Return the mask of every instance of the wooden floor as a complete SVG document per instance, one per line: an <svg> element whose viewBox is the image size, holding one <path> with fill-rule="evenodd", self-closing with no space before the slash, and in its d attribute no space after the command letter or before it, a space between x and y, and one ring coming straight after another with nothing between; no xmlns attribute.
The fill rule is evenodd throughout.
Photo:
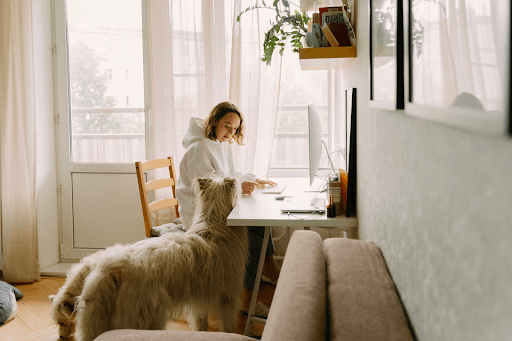
<svg viewBox="0 0 512 341"><path fill-rule="evenodd" d="M59 339L57 328L50 318L49 312L51 303L48 296L56 294L61 286L64 284L65 278L42 278L42 280L33 284L19 285L14 285L24 293L24 297L18 301L18 309L17 316L5 325L0 326L0 341L54 341ZM258 299L269 306L271 302L276 288L265 283L261 283ZM171 330L189 330L186 320L183 319L177 322L169 322L166 329ZM254 322L251 329L251 335L261 335L263 331L263 325ZM243 334L245 328L246 316L241 314L238 324L238 328L237 333ZM210 331L218 331L218 322L213 315L210 319Z"/></svg>

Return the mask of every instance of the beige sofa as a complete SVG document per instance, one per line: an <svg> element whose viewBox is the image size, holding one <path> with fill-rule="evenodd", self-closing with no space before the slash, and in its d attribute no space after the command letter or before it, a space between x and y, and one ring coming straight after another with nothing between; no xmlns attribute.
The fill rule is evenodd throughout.
<svg viewBox="0 0 512 341"><path fill-rule="evenodd" d="M289 244L267 322L261 339L282 341L287 340L299 341L324 340L369 340L390 341L413 340L413 334L409 328L402 306L380 250L377 245L371 242L339 238L331 238L323 241L318 234L312 231L295 231ZM242 335L214 332L117 330L107 332L98 337L97 341L122 341L191 340L222 340L237 341L254 339Z"/></svg>

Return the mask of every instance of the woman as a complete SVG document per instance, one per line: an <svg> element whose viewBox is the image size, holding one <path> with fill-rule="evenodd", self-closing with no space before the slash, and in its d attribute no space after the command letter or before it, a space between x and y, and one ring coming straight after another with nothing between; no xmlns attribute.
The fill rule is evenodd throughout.
<svg viewBox="0 0 512 341"><path fill-rule="evenodd" d="M185 231L190 227L194 212L194 200L191 183L194 178L199 177L215 175L222 177L228 176L237 178L241 182L244 195L251 195L255 188L261 188L268 184L275 185L272 181L259 179L253 174L243 174L235 172L231 145L234 141L241 146L244 135L243 117L239 110L233 103L223 102L214 107L206 120L191 117L189 128L183 140L182 144L186 151L180 164L179 178L176 187L176 196L180 205L179 209ZM246 268L242 301L244 312L248 311L254 285L263 239L264 228L260 227L248 227L249 245L249 258ZM273 283L277 282L280 270L275 261L273 255L275 250L271 237L268 243L264 266L263 273ZM267 318L269 309L261 302L257 302L255 309L255 315Z"/></svg>

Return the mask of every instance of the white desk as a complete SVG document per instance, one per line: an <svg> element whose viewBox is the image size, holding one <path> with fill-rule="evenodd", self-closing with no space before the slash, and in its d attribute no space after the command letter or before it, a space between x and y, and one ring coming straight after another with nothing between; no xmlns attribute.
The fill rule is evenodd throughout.
<svg viewBox="0 0 512 341"><path fill-rule="evenodd" d="M260 226L265 227L264 239L259 261L258 269L245 330L245 335L249 335L250 327L253 320L264 324L265 320L253 316L255 306L260 283L264 260L271 226L277 226L286 227L290 226L310 228L311 227L318 227L332 229L341 229L347 232L348 238L357 238L357 217L351 217L339 216L332 218L327 218L326 213L320 214L316 213L312 215L309 213L295 213L291 216L280 211L283 201L273 199L277 194L262 194L263 189L256 189L251 196L244 195L233 209L227 219L227 226ZM304 192L309 186L309 179L303 178L281 178L272 180L280 184L288 184L282 194L296 197L300 196L315 197L326 197L326 193Z"/></svg>

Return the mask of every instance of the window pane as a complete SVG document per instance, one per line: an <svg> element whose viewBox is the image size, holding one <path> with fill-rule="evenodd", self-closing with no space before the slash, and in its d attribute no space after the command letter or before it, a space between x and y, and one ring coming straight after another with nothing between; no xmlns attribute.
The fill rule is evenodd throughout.
<svg viewBox="0 0 512 341"><path fill-rule="evenodd" d="M328 101L327 97L328 91L327 71L322 70L306 71L301 71L298 55L288 48L283 55L280 101L277 122L271 165L272 168L309 168L308 143L308 105L315 103L321 118L322 130L324 134L323 139L327 144L328 134ZM327 166L327 162L323 161L321 167Z"/></svg>
<svg viewBox="0 0 512 341"><path fill-rule="evenodd" d="M68 40L70 103L71 110L72 162L132 162L145 159L144 79L143 75L142 24L141 0L67 0L67 32Z"/></svg>

